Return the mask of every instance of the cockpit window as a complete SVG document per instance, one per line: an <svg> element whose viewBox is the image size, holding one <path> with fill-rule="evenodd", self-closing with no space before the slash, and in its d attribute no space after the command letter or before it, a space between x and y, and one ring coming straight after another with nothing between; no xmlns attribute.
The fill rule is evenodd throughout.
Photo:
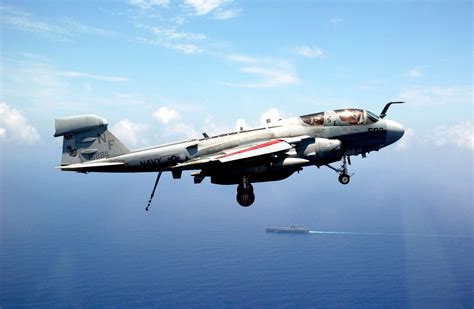
<svg viewBox="0 0 474 309"><path fill-rule="evenodd" d="M335 111L342 122L343 122L350 125L360 125L364 124L364 111L360 109L344 109L340 110Z"/></svg>
<svg viewBox="0 0 474 309"><path fill-rule="evenodd" d="M319 113L313 114L302 116L301 115L301 119L307 124L313 126L323 126L324 124L324 112Z"/></svg>
<svg viewBox="0 0 474 309"><path fill-rule="evenodd" d="M367 111L367 116L369 121L368 122L374 123L378 121L379 119L379 117L371 112L369 111Z"/></svg>

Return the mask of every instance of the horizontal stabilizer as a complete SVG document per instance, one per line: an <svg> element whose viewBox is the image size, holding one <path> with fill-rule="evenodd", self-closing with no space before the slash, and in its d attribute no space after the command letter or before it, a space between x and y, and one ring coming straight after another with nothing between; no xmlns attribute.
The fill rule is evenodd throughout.
<svg viewBox="0 0 474 309"><path fill-rule="evenodd" d="M72 164L63 166L55 167L63 170L68 171L68 170L72 171L76 170L78 171L90 169L97 169L116 166L123 166L126 164L123 162L89 162L91 163L86 163Z"/></svg>

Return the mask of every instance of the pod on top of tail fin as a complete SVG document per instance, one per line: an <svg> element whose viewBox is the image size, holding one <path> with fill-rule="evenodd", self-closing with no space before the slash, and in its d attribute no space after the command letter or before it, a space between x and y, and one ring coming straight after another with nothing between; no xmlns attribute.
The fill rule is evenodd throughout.
<svg viewBox="0 0 474 309"><path fill-rule="evenodd" d="M80 115L69 117L59 118L55 119L55 137L63 136L63 145L61 165L63 166L71 164L75 164L94 160L114 157L129 153L129 149L112 134L107 128L108 122L104 118L93 115Z"/></svg>

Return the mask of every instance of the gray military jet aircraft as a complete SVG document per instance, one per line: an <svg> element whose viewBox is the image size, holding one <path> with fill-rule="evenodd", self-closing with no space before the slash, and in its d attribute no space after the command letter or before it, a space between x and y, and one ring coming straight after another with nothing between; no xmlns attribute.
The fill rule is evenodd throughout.
<svg viewBox="0 0 474 309"><path fill-rule="evenodd" d="M255 197L252 183L282 180L307 166L327 166L339 174L339 182L345 185L349 183L350 177L347 166L351 164L350 157L360 155L364 158L370 151L376 151L399 140L404 134L404 127L395 121L384 119L391 104L404 102L388 102L379 116L369 111L355 108L348 108L316 113L274 122L267 120L266 126L247 130L241 129L237 131L214 136L204 133L202 138L134 150L130 150L113 135L107 128L108 123L104 118L93 115L82 115L55 119L55 137L63 136L62 162L59 168L63 171L72 171L84 173L95 172L158 172L154 187L146 209L147 211L162 173L169 170L175 180L181 178L183 170L198 170L192 174L195 184L201 183L205 177L210 177L211 183L225 185L237 185L237 201L242 206L247 207L253 204ZM341 160L341 165L338 169L328 164Z"/></svg>

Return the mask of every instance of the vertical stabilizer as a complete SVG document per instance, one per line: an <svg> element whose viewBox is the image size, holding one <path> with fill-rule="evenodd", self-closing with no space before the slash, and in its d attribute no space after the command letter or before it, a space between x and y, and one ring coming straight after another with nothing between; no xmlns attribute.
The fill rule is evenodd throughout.
<svg viewBox="0 0 474 309"><path fill-rule="evenodd" d="M113 134L107 130L108 123L104 118L93 115L82 115L80 116L75 116L55 119L55 137L63 136L63 144L61 165L66 165L84 162L94 160L113 157L128 153L129 149L119 140Z"/></svg>

